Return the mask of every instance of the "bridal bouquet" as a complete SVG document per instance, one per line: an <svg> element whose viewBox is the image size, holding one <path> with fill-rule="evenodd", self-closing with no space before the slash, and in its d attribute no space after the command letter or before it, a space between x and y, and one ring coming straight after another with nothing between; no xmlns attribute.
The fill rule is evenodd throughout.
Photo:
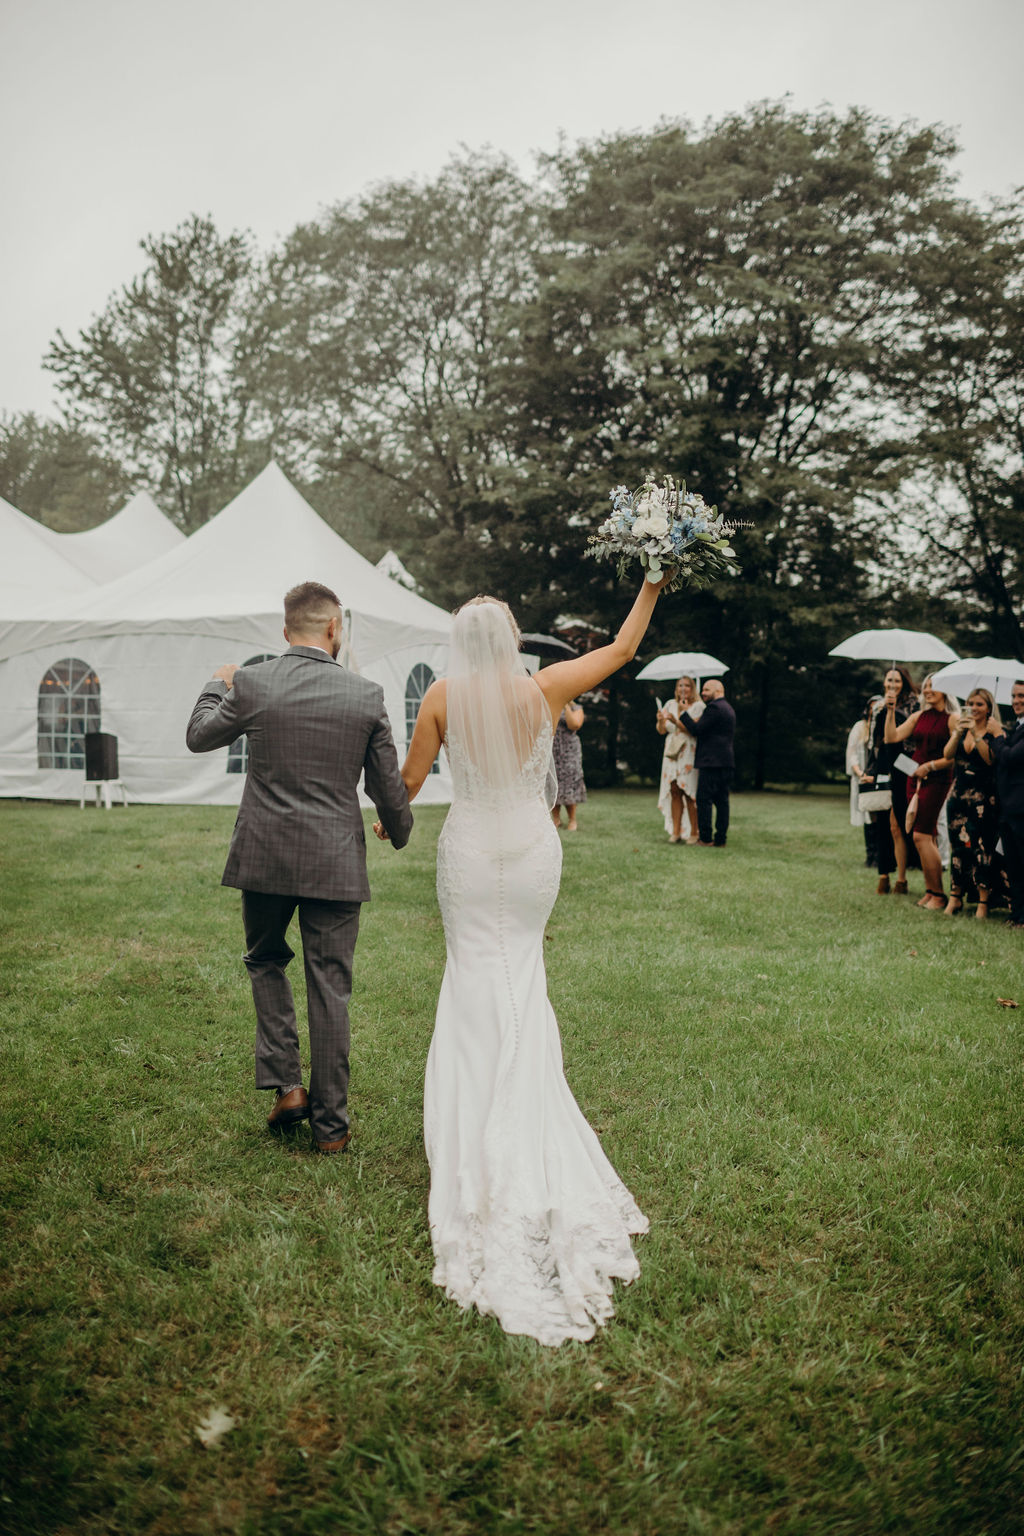
<svg viewBox="0 0 1024 1536"><path fill-rule="evenodd" d="M625 576L631 563L638 559L652 583L671 573L667 591L705 588L724 575L737 575L740 567L728 539L739 525L726 522L697 492L687 491L684 481L676 485L670 477L658 485L650 475L638 491L632 493L623 485L611 491L612 512L590 537L588 553L598 560L616 560L620 578Z"/></svg>

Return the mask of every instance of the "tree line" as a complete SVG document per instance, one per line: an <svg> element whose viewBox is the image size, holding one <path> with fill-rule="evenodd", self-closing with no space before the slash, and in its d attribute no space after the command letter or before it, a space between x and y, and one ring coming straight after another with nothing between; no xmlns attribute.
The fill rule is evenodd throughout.
<svg viewBox="0 0 1024 1536"><path fill-rule="evenodd" d="M957 145L946 130L893 123L861 111L803 113L767 103L696 130L681 120L558 150L526 177L498 153L461 153L431 182L387 182L299 227L270 253L200 217L142 244L144 268L75 339L58 334L46 356L64 408L60 424L10 417L0 425L0 495L55 524L110 509L128 486L145 485L186 532L203 524L273 456L350 543L373 559L392 546L432 599L448 606L481 589L507 597L530 630L572 617L584 633L608 631L623 610L627 594L583 552L614 484L637 485L649 470L683 479L748 530L737 536L743 575L711 593L661 603L651 647L708 649L732 663L727 683L739 712L741 772L746 782L808 782L832 770L873 673L826 659L830 646L854 629L894 623L937 630L965 653L1021 654L1024 457L1023 199L975 204L959 195L950 167ZM622 676L600 706L587 771L655 770L660 744L650 728L650 694Z"/></svg>

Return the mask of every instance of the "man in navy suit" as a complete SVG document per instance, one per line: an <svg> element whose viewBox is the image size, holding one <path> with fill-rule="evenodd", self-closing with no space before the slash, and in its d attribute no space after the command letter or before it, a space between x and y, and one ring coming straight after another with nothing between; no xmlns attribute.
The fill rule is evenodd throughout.
<svg viewBox="0 0 1024 1536"><path fill-rule="evenodd" d="M1011 703L1015 719L1014 725L992 743L996 759L996 783L1000 814L1000 836L1010 889L1011 907L1010 923L1017 928L1024 928L1024 680L1016 680L1012 686Z"/></svg>
<svg viewBox="0 0 1024 1536"><path fill-rule="evenodd" d="M730 789L734 767L735 712L724 696L724 688L720 679L708 679L700 692L706 708L696 720L687 712L680 716L680 724L696 738L695 767L698 772L696 801L700 847L725 847L730 817Z"/></svg>

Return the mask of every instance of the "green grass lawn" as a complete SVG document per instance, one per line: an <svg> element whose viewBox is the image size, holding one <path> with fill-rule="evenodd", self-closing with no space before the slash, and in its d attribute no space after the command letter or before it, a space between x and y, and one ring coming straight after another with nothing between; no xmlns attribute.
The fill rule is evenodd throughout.
<svg viewBox="0 0 1024 1536"><path fill-rule="evenodd" d="M726 853L669 846L649 791L593 794L565 848L562 893L548 929L548 970L571 1086L650 1221L637 1285L617 1292L617 1316L593 1343L547 1350L453 1306L431 1285L420 1089L444 955L432 870L442 810L423 809L405 852L370 843L374 900L364 909L353 1011L353 1146L343 1158L315 1159L303 1134L282 1144L264 1131L268 1099L252 1090L252 1022L236 894L218 886L233 817L227 809L133 807L108 811L0 802L2 1113L4 1384L0 1528L20 1533L481 1533L1014 1532L1023 1529L1022 1015L997 999L1024 1001L1022 936L1001 926L922 913L903 897L878 897L844 801L820 796L738 796ZM218 1406L237 1424L209 1450L195 1430Z"/></svg>

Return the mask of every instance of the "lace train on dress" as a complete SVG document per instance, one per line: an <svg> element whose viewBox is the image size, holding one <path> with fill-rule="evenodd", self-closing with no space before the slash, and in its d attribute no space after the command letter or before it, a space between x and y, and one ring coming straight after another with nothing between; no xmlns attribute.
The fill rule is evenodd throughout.
<svg viewBox="0 0 1024 1536"><path fill-rule="evenodd" d="M557 1022L548 1000L543 952L544 927L560 886L561 845L544 800L543 787L551 734L547 717L522 777L522 793L493 805L458 746L447 741L456 795L439 840L437 882L448 952L426 1072L425 1143L431 1170L429 1220L435 1260L434 1279L459 1305L495 1315L506 1332L529 1335L546 1345L587 1338L612 1315L612 1280L632 1281L639 1273L629 1234L647 1231L648 1222L615 1173L565 1081Z"/></svg>

